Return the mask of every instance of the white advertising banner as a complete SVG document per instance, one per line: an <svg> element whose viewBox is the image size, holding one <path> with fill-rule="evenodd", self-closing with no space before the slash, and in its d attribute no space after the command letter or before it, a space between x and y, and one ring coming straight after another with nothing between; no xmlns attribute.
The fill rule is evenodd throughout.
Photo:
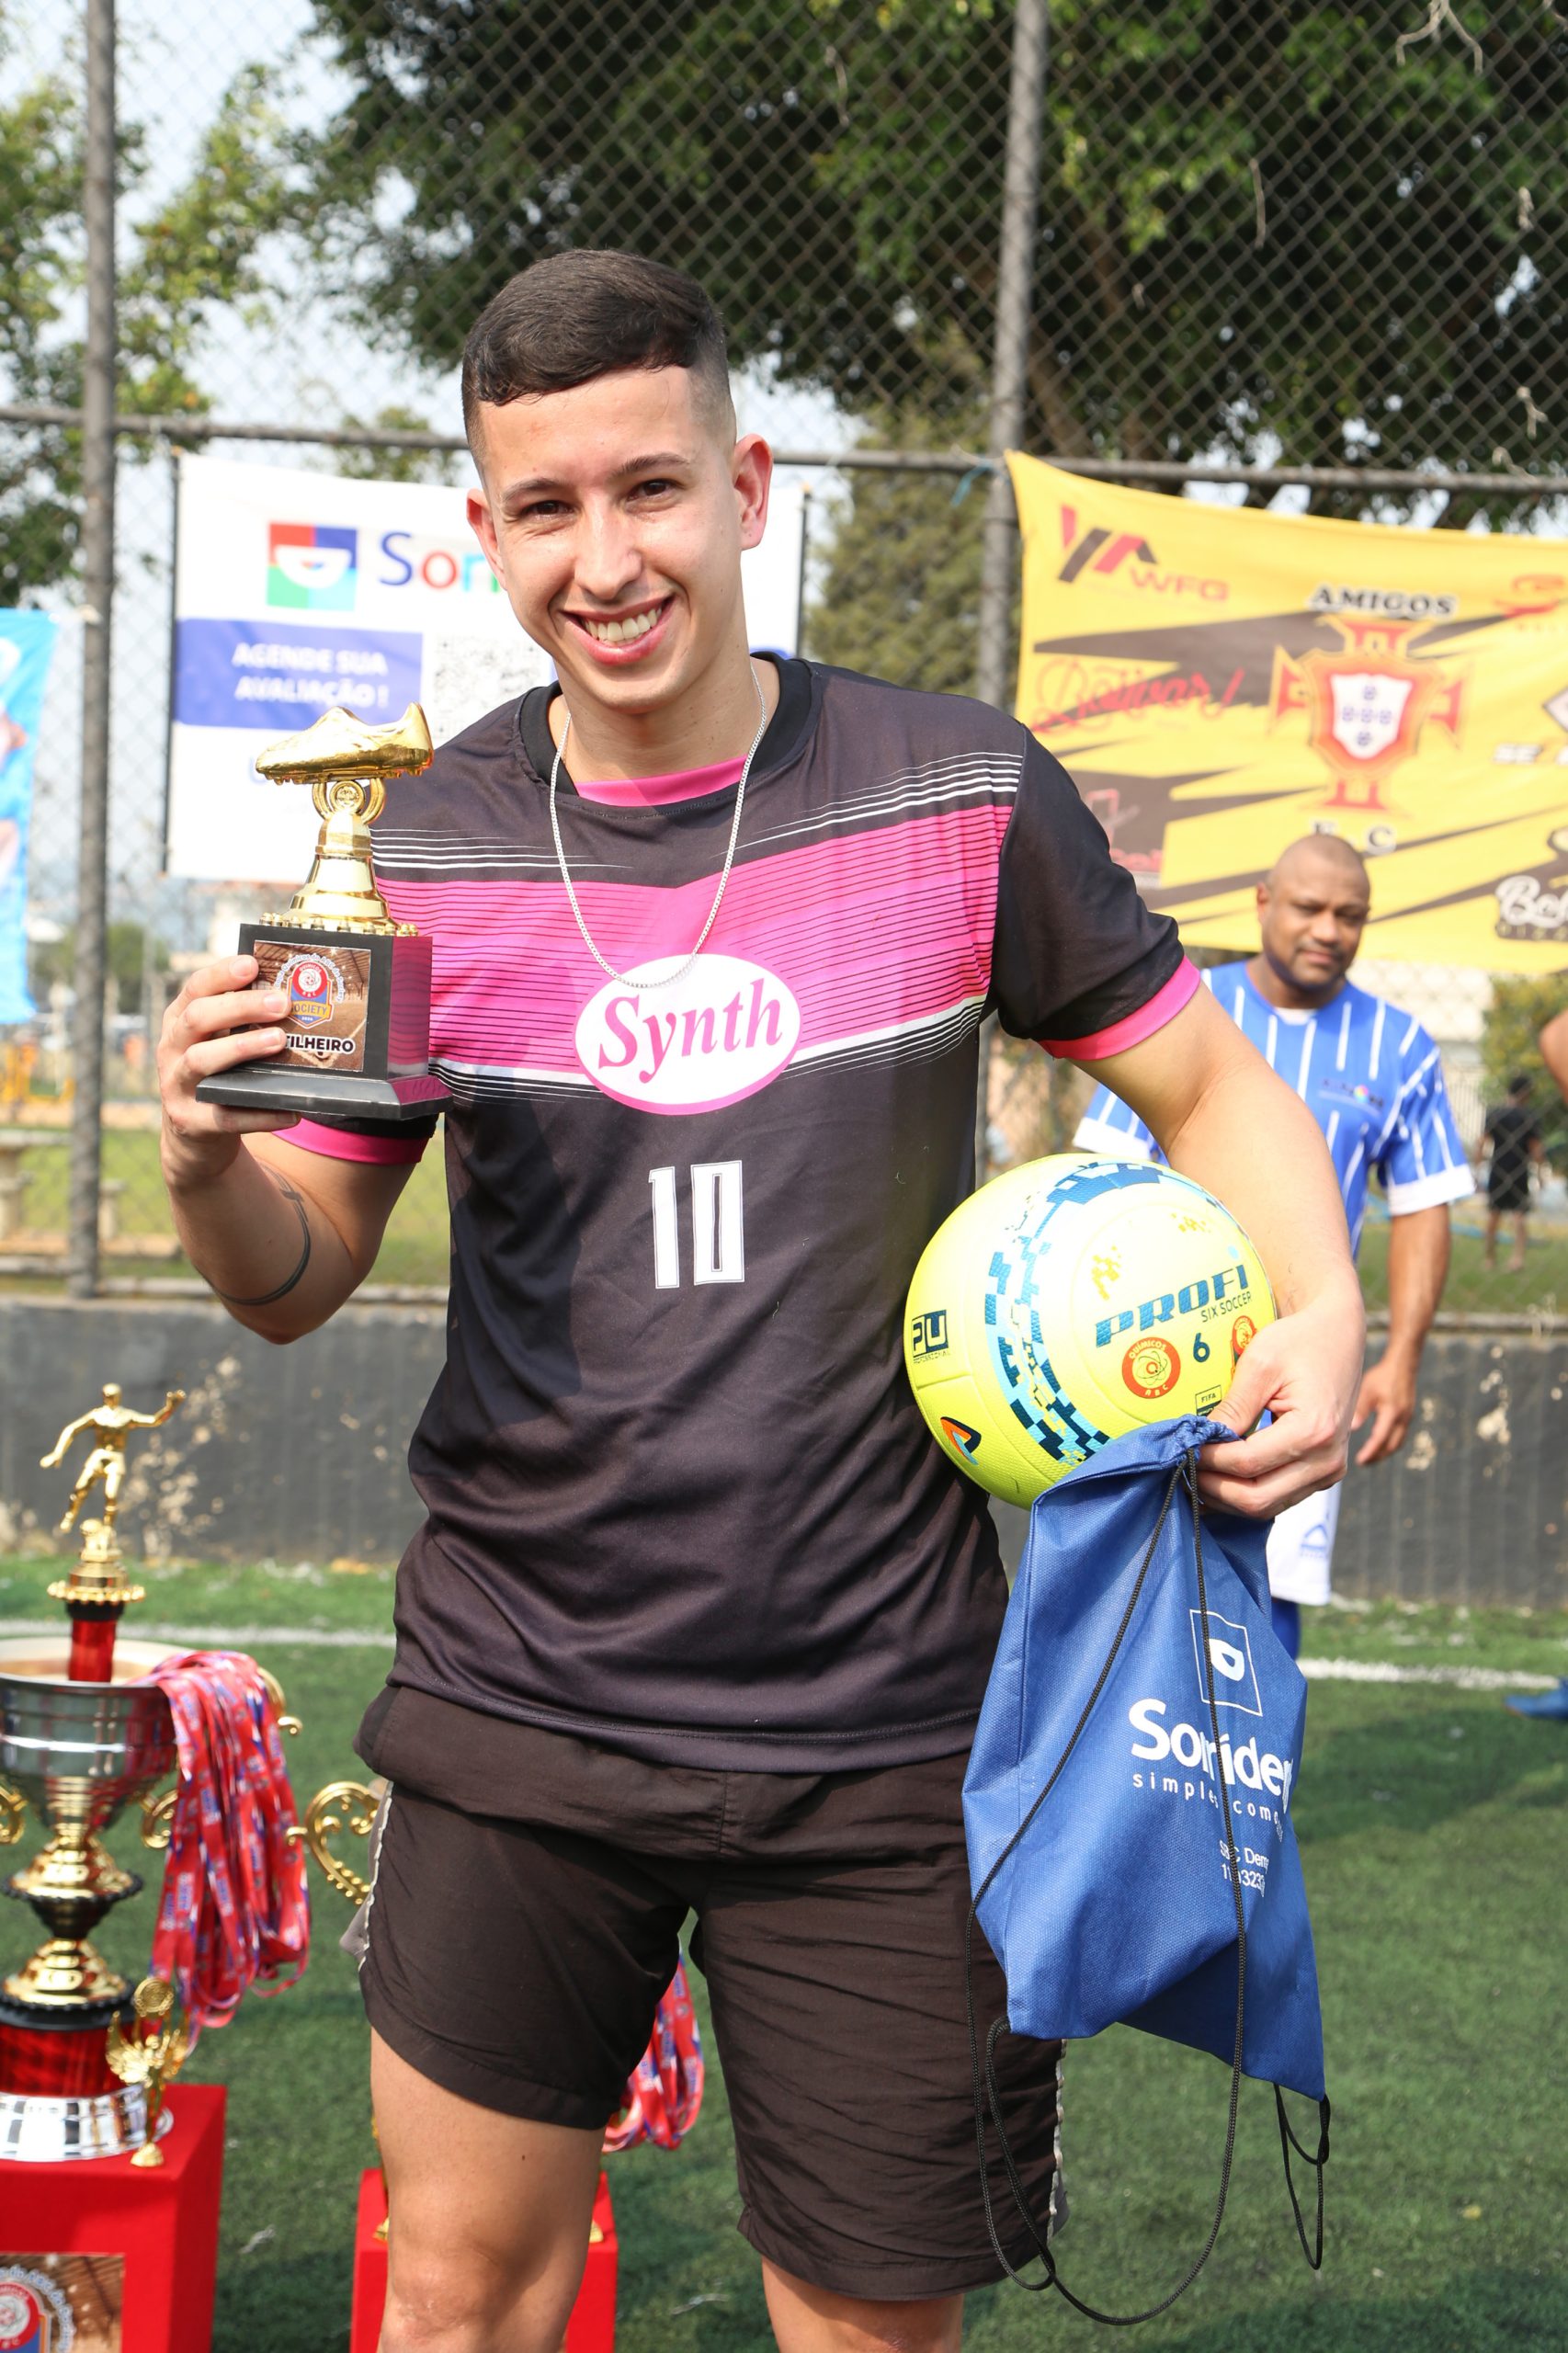
<svg viewBox="0 0 1568 2353"><path fill-rule="evenodd" d="M308 870L318 823L304 790L265 784L253 774L256 752L338 703L378 723L397 718L411 699L423 702L437 744L553 674L549 660L519 629L472 534L462 488L361 480L205 458L182 457L180 464L165 858L169 873L195 879L299 883ZM777 479L767 539L743 560L743 581L753 645L789 654L797 646L802 503L798 481Z"/></svg>

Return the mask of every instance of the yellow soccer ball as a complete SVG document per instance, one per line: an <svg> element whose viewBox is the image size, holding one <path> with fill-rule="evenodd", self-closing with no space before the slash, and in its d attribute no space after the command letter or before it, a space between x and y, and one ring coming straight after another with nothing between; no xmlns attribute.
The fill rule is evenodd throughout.
<svg viewBox="0 0 1568 2353"><path fill-rule="evenodd" d="M1257 1253L1230 1211L1197 1185L1161 1165L1059 1154L1006 1173L971 1197L941 1226L918 1262L907 1302L904 1348L909 1380L933 1436L960 1468L999 1497L1024 1506L1111 1439L1139 1426L1211 1408L1228 1391L1237 1359L1258 1329L1276 1319L1275 1303Z"/></svg>

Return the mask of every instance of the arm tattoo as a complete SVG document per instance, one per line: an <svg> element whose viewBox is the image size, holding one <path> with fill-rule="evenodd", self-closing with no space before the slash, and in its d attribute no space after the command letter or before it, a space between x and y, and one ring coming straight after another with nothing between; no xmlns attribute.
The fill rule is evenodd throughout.
<svg viewBox="0 0 1568 2353"><path fill-rule="evenodd" d="M293 1206L300 1222L301 1248L298 1263L284 1280L266 1293L250 1297L224 1293L214 1283L210 1286L220 1299L233 1306L257 1307L274 1302L294 1289L304 1276L312 1256L312 1241L306 1205L301 1193L289 1180L274 1172L274 1181L281 1193Z"/></svg>

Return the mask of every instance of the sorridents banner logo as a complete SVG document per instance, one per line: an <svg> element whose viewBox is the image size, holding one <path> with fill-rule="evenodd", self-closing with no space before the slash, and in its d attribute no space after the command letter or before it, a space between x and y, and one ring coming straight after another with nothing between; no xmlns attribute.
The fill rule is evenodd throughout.
<svg viewBox="0 0 1568 2353"><path fill-rule="evenodd" d="M1208 1673L1206 1669L1201 1611L1189 1609L1199 1695L1206 1704L1211 1694L1216 1708L1230 1708L1261 1718L1263 1711L1246 1627L1209 1610Z"/></svg>
<svg viewBox="0 0 1568 2353"><path fill-rule="evenodd" d="M800 1041L801 1011L794 995L778 976L744 958L704 953L678 983L653 987L680 960L665 958L646 961L597 991L578 1017L574 1042L581 1065L597 1087L616 1099L658 1114L680 1114L723 1107L761 1089L789 1064Z"/></svg>
<svg viewBox="0 0 1568 2353"><path fill-rule="evenodd" d="M273 523L268 526L268 563L266 600L269 606L314 610L352 610L355 603L358 579L358 531L353 529L305 523Z"/></svg>

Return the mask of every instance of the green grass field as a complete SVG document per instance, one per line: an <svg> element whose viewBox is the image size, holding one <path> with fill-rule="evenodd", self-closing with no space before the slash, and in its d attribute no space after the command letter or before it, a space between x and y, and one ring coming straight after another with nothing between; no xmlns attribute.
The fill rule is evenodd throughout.
<svg viewBox="0 0 1568 2353"><path fill-rule="evenodd" d="M1564 1840L1568 1729L1513 1719L1492 1690L1317 1683L1296 1811L1319 1949L1335 2129L1326 2266L1314 2279L1295 2248L1267 2092L1246 2086L1231 2208L1219 2248L1197 2287L1141 2341L1187 2353L1502 2353L1568 2343L1568 2170L1562 2109L1568 2036L1561 1984L1568 1926ZM355 2185L369 2156L365 2034L351 1968L335 1948L347 1908L318 1887L315 1952L302 1983L203 2040L189 2073L230 2086L217 2353L334 2353L347 2343ZM1065 2275L1089 2299L1125 2310L1155 2300L1206 2235L1221 2143L1228 2078L1215 2063L1119 2029L1069 2052L1063 2145L1074 2216L1058 2246ZM677 2154L641 2150L611 2162L622 2244L621 2353L739 2353L769 2341L755 2259L733 2227L737 2204L722 2078L714 2066L702 2120ZM330 1649L249 1636L304 1722L290 1757L300 1796L355 1768L349 1739L387 1660L391 1574L299 1568L157 1571L142 1620L184 1629L304 1629L340 1636ZM1553 1674L1568 1668L1568 1622L1562 1617L1383 1608L1316 1613L1308 1647L1313 1656ZM975 2353L1017 2353L1085 2323L1009 2287L972 2298L967 2342ZM0 1561L0 1619L51 1615L43 1587L59 1564ZM153 1891L112 1917L101 1940L122 1967L145 1963ZM4 1922L6 1959L24 1949L21 1919ZM140 1852L122 1824L113 1843L129 1862Z"/></svg>
<svg viewBox="0 0 1568 2353"><path fill-rule="evenodd" d="M1519 1277L1483 1267L1481 1208L1472 1200L1455 1210L1453 1260L1443 1307L1447 1313L1568 1313L1568 1228L1531 1218L1526 1269ZM416 1167L392 1217L370 1282L377 1285L444 1287L448 1269L448 1234L444 1157L437 1141ZM127 1234L166 1234L172 1231L158 1168L155 1135L111 1129L104 1135L104 1176L124 1183L120 1223ZM62 1146L33 1154L27 1215L32 1228L63 1233L66 1221L67 1154ZM1360 1253L1364 1290L1373 1309L1386 1307L1387 1222L1372 1220ZM184 1262L117 1256L105 1262L105 1273L124 1278L188 1271ZM30 1281L28 1288L56 1288L48 1278Z"/></svg>

